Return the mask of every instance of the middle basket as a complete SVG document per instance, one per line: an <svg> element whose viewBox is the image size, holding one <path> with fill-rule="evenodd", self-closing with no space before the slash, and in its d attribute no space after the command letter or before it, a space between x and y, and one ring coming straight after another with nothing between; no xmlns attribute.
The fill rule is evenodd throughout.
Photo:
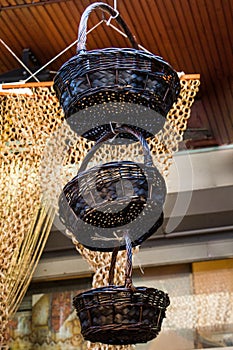
<svg viewBox="0 0 233 350"><path fill-rule="evenodd" d="M166 196L166 186L164 178L153 164L152 159L148 145L146 141L140 133L132 127L123 125L117 127L109 133L102 137L88 153L81 166L78 173L64 188L59 200L59 215L61 220L68 229L72 232L79 242L89 249L101 251L112 251L116 246L120 246L121 249L125 249L125 244L124 235L127 231L133 246L139 245L159 228L163 221L163 207ZM144 163L141 164L129 161L116 161L96 166L86 170L86 167L96 151L103 142L112 138L119 133L128 133L134 136L141 144L144 154Z"/></svg>

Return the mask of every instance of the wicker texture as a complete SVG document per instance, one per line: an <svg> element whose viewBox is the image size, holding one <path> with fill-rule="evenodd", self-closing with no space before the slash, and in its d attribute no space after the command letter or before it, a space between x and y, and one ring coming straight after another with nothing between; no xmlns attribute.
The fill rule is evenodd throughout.
<svg viewBox="0 0 233 350"><path fill-rule="evenodd" d="M155 111L157 113L146 115L146 113L140 115L135 119L134 113L125 118L122 122L141 127L145 132L144 136L148 137L148 129L151 135L157 133L162 126L158 126L157 118L157 114L163 117L165 123L165 118L168 112L179 95L180 89L180 82L177 74L171 66L160 57L154 55L138 49L138 46L124 21L119 14L114 11L110 6L102 3L97 3L89 6L83 14L79 28L77 55L73 57L63 65L57 74L54 81L54 87L71 128L79 134L85 127L86 132L83 134L87 139L95 140L99 138L99 130L93 131L96 126L102 127L101 118L92 113L88 120L81 122L78 111L94 105L102 105L104 118L107 124L113 120L111 115L114 110L109 102L117 102L135 104L144 106ZM86 40L86 31L88 16L95 7L112 14L123 29L130 40L133 48L108 48L89 51L85 50ZM104 106L107 102L110 113L106 111ZM92 129L92 133L87 131ZM75 117L68 118L75 115Z"/></svg>
<svg viewBox="0 0 233 350"><path fill-rule="evenodd" d="M155 232L162 223L162 214L166 193L166 186L163 178L153 164L148 145L143 137L132 128L123 126L117 128L111 133L107 134L101 139L96 144L88 154L81 165L78 175L65 186L59 200L59 214L62 221L68 229L72 231L77 238L82 244L90 249L94 249L110 251L118 244L124 249L124 233L127 229L134 246L140 244L149 236ZM102 142L114 136L114 133L125 132L131 133L140 140L142 146L144 151L144 164L137 164L129 161L113 162L108 163L85 170L89 161ZM150 225L148 230L144 231L145 222ZM139 224L138 219L142 220L143 224Z"/></svg>
<svg viewBox="0 0 233 350"><path fill-rule="evenodd" d="M74 298L73 302L80 320L84 338L93 342L99 342L116 345L123 345L139 343L144 343L153 339L157 336L160 331L165 312L170 303L168 295L162 291L153 288L139 287L135 288L132 283L132 257L131 244L129 239L126 235L127 259L125 277L125 286L117 286L111 285L113 278L113 273L115 265L117 250L113 250L112 261L109 273L109 286L95 289L79 294Z"/></svg>

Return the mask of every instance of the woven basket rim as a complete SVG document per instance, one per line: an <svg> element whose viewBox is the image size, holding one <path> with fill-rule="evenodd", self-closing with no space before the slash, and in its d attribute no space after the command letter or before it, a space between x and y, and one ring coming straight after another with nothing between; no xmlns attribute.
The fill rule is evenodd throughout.
<svg viewBox="0 0 233 350"><path fill-rule="evenodd" d="M88 55L95 56L107 54L114 54L118 53L119 55L124 54L126 53L135 57L139 56L148 60L154 60L158 63L165 65L172 70L173 74L176 76L178 81L180 80L176 71L172 68L171 64L167 62L164 58L158 55L156 55L152 53L137 49L125 47L109 47L107 48L96 49L88 50L84 50L78 53L73 56L62 65L59 70L55 77L55 81L58 76L59 76L59 72L73 61L75 61L78 59L86 59Z"/></svg>
<svg viewBox="0 0 233 350"><path fill-rule="evenodd" d="M113 293L124 292L128 292L132 294L141 293L146 293L150 294L155 293L161 294L163 297L167 297L168 295L167 293L161 290L151 287L139 286L135 287L135 290L129 287L125 287L124 285L119 286L113 285L109 285L103 287L95 288L82 292L78 294L74 297L74 300L87 296L92 296L96 294L103 293Z"/></svg>
<svg viewBox="0 0 233 350"><path fill-rule="evenodd" d="M110 48L96 49L86 51L82 51L73 56L61 66L54 78L54 83L55 91L59 94L57 90L61 84L63 86L63 90L69 83L68 78L77 76L81 77L95 70L100 67L96 67L85 69L81 73L80 71L83 62L93 57L94 58L100 56L104 57L111 56L111 62L109 67L104 70L112 69L114 67L120 70L125 70L127 66L127 60L126 53L131 59L133 58L135 62L135 67L132 67L132 63L130 60L130 65L127 69L134 71L149 73L149 74L157 77L163 79L163 75L168 75L172 76L173 84L174 88L177 90L176 95L178 96L180 89L180 80L177 73L172 66L172 65L165 60L160 56L140 50L135 49L131 48L127 48L108 47ZM141 60L161 65L161 69L165 68L170 72L159 72L158 70L152 71L151 68L151 64L141 70L138 66ZM125 61L118 62L119 56L123 56ZM78 63L79 67L78 71L73 72L74 64L76 68Z"/></svg>

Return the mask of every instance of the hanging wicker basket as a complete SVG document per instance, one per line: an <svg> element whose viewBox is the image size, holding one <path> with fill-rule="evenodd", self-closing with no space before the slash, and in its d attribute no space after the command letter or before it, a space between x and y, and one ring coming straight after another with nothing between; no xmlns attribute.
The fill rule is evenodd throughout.
<svg viewBox="0 0 233 350"><path fill-rule="evenodd" d="M154 167L147 142L136 130L127 126L122 126L117 128L100 139L86 156L79 170L78 175L71 180L64 188L59 200L59 215L61 220L64 224L84 246L90 249L106 251L112 251L114 247L120 245L122 250L125 248L124 241L124 232L128 230L133 246L139 245L159 228L163 221L163 207L166 195L166 187L165 182L158 170ZM116 161L96 166L87 170L86 167L95 152L103 142L113 137L120 132L132 134L140 141L144 152L144 164L139 164L129 161Z"/></svg>
<svg viewBox="0 0 233 350"><path fill-rule="evenodd" d="M180 82L176 71L160 57L138 49L138 45L126 24L117 11L105 3L97 2L89 6L82 15L79 27L77 54L64 64L58 72L54 80L54 88L65 113L65 117L71 128L88 139L98 140L105 131L110 131L109 123L113 121L136 126L145 138L153 135L161 129L165 121L165 117L175 101L176 101L180 91ZM110 14L115 19L126 34L133 48L109 48L86 51L86 38L87 22L90 12L95 9L99 9Z"/></svg>
<svg viewBox="0 0 233 350"><path fill-rule="evenodd" d="M123 345L140 343L144 343L153 339L159 334L165 314L166 310L170 303L168 295L162 291L153 288L141 287L134 287L132 283L132 254L130 240L126 235L127 258L125 284L124 286L114 286L113 282L114 268L116 260L117 250L113 252L111 265L109 273L109 286L90 290L83 293L79 294L74 298L73 303L81 323L81 332L85 339L94 342L99 342L114 345Z"/></svg>

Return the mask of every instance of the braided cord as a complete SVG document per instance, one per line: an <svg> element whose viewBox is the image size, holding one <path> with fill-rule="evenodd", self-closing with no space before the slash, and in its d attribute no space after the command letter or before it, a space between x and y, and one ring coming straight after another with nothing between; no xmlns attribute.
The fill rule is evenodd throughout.
<svg viewBox="0 0 233 350"><path fill-rule="evenodd" d="M127 233L125 235L126 248L127 254L126 268L125 277L125 287L128 288L133 289L132 280L132 248L131 241Z"/></svg>
<svg viewBox="0 0 233 350"><path fill-rule="evenodd" d="M118 23L122 28L126 34L133 48L138 49L138 45L125 22L121 17L118 12L110 6L106 4L101 2L96 2L98 3L94 3L87 7L85 11L84 11L80 21L78 37L77 50L77 54L81 51L86 50L86 43L87 25L87 21L90 14L93 10L97 8L101 9L101 10L109 13L112 17L113 18L115 18Z"/></svg>

